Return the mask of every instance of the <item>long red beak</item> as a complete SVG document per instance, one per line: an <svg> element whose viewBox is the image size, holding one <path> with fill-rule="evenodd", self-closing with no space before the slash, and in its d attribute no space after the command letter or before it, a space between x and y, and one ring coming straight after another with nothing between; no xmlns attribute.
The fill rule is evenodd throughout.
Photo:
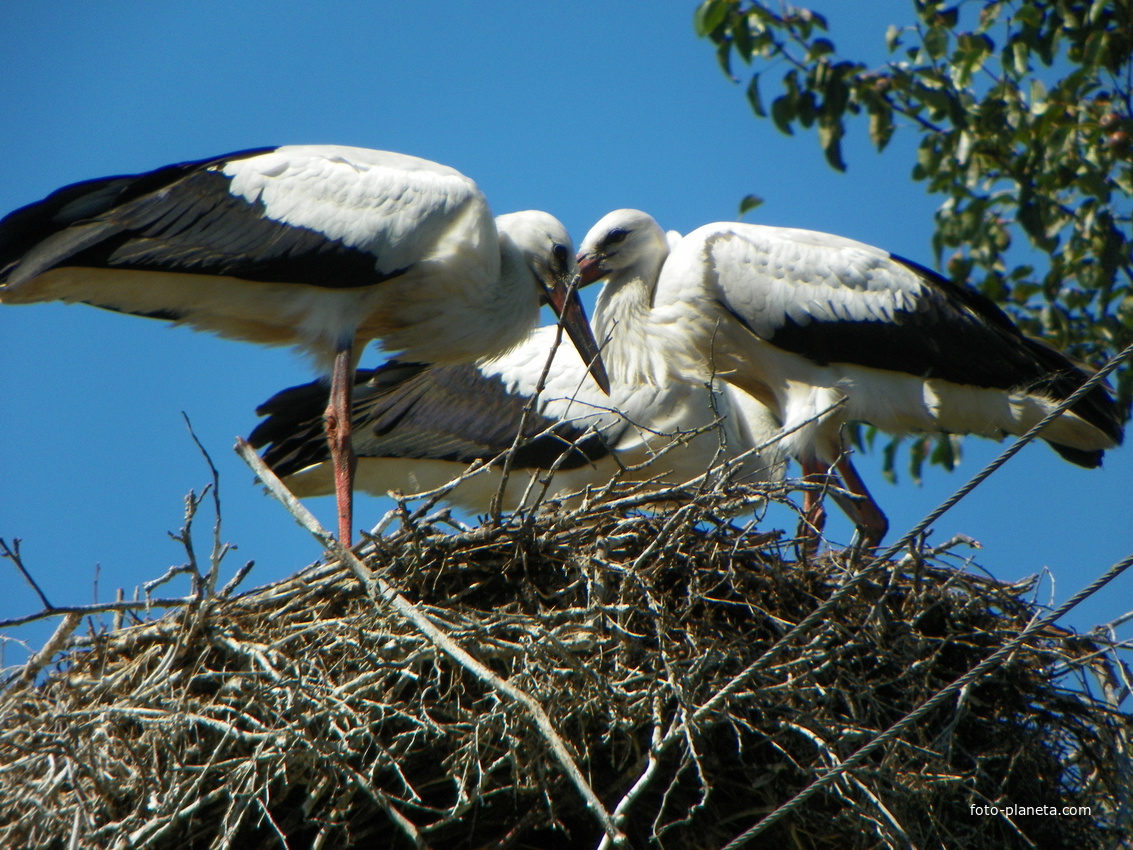
<svg viewBox="0 0 1133 850"><path fill-rule="evenodd" d="M601 358L599 347L595 340L583 306L578 293L578 277L556 278L553 285L547 289L548 299L561 324L583 360L588 366L588 370L604 393L610 395L610 386L608 376Z"/></svg>

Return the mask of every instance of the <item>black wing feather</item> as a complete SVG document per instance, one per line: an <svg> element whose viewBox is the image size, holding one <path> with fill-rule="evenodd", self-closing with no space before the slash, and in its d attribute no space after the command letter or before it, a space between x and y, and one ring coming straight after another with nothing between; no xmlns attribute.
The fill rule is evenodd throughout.
<svg viewBox="0 0 1133 850"><path fill-rule="evenodd" d="M977 290L959 286L919 264L896 256L892 257L922 278L937 297L921 300L914 311L894 311L891 320L861 321L813 321L800 325L788 317L768 341L780 348L806 357L817 364L848 363L965 385L1006 390L1020 390L1057 400L1066 399L1088 379L1092 373L1050 345L1024 335L1001 308ZM1120 444L1123 436L1123 416L1106 386L1099 386L1072 407L1075 413ZM1066 459L1083 466L1098 466L1102 454L1051 444Z"/></svg>
<svg viewBox="0 0 1133 850"><path fill-rule="evenodd" d="M274 148L266 146L202 160L190 161L167 166L143 174L114 176L83 181L60 188L42 200L17 209L0 220L0 271L6 279L10 267L42 241L68 227L100 218L115 209L148 194L165 189L191 173L231 161L271 152Z"/></svg>
<svg viewBox="0 0 1133 850"><path fill-rule="evenodd" d="M55 267L105 268L230 276L257 282L293 283L335 288L345 288L374 285L404 273L404 268L383 275L376 270L377 258L369 252L349 247L315 230L267 219L262 201L251 203L229 191L230 179L217 168L228 162L274 150L270 147L164 167L145 174L87 181L60 189L42 201L15 211L0 222L0 280L27 280Z"/></svg>
<svg viewBox="0 0 1133 850"><path fill-rule="evenodd" d="M528 398L508 392L498 379L487 377L472 365L437 367L392 360L376 370L357 371L352 414L354 450L359 457L388 457L434 459L466 464L494 461L513 445ZM284 390L263 404L256 413L268 417L250 434L249 442L256 448L266 447L262 458L281 478L329 458L322 418L330 393L325 383L316 382ZM609 448L599 433L532 411L524 430L527 439L518 444L512 462L513 468L530 469L573 469L589 464L609 454Z"/></svg>

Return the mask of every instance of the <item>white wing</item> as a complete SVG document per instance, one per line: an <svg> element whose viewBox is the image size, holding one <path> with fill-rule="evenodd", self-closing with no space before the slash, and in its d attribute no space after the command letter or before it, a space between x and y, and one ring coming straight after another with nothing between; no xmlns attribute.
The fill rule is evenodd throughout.
<svg viewBox="0 0 1133 850"><path fill-rule="evenodd" d="M862 243L829 234L785 228L729 223L703 227L684 238L663 269L656 302L695 297L715 303L761 340L818 364L843 363L984 387L1008 388L1050 373L1048 350L1024 336L993 302L973 290L957 286L929 270Z"/></svg>
<svg viewBox="0 0 1133 850"><path fill-rule="evenodd" d="M804 327L814 322L873 321L893 322L898 314L916 311L929 301L942 301L918 274L882 250L842 237L811 231L737 223L707 225L689 234L674 250L659 281L658 300L664 299L665 288L695 272L714 283L722 302L758 336L770 340L788 321Z"/></svg>
<svg viewBox="0 0 1133 850"><path fill-rule="evenodd" d="M319 232L328 239L373 254L379 273L390 274L430 257L443 237L452 238L456 229L466 249L481 247L487 256L498 256L494 232L482 228L492 221L489 205L474 182L454 169L427 160L391 152L339 146L285 146L260 155L228 161L217 169L230 178L228 191L253 205L260 203L267 219Z"/></svg>

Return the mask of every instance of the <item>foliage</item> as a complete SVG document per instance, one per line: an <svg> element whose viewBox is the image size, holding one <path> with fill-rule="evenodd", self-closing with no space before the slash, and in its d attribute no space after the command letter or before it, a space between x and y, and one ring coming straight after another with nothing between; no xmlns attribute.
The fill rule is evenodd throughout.
<svg viewBox="0 0 1133 850"><path fill-rule="evenodd" d="M753 67L746 95L757 117L769 117L783 133L814 128L828 164L839 171L846 168L842 143L853 117L865 116L872 144L884 151L897 129L910 129L921 136L911 176L944 198L937 212L933 242L938 262L956 282L973 284L1006 308L1024 329L1095 365L1133 341L1133 243L1131 229L1133 182L1133 8L1127 0L972 0L949 6L938 0L913 0L914 24L890 28L884 38L891 58L879 67L838 54L825 17L812 11L743 0L704 0L694 14L695 31L715 42L721 67L733 80L733 57ZM1116 388L1123 406L1133 400L1133 369L1119 371ZM764 78L785 65L781 93L765 103Z"/></svg>

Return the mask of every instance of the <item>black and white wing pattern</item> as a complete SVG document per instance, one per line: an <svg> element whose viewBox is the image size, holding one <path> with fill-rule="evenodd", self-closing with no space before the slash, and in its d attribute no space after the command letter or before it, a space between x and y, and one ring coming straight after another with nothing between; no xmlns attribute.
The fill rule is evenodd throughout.
<svg viewBox="0 0 1133 850"><path fill-rule="evenodd" d="M508 391L503 382L472 365L432 366L393 360L374 370L357 370L354 392L354 447L360 461L385 458L438 460L461 465L495 461L514 444L528 398ZM282 478L329 459L322 421L329 390L324 382L313 382L281 391L258 408L257 414L267 417L250 435L249 441L255 448L265 448L264 461ZM581 423L574 425L532 410L513 459L514 468L575 468L606 456L609 451L599 433Z"/></svg>
<svg viewBox="0 0 1133 850"><path fill-rule="evenodd" d="M734 223L710 225L690 233L668 259L658 286L658 302L673 298L693 280L706 286L723 311L753 335L777 349L800 356L816 367L841 364L970 388L998 390L1056 400L1069 396L1091 373L1049 345L1024 335L998 306L978 292L954 284L926 268L874 247L829 234L793 229ZM1107 389L1100 387L1074 407L1073 412L1116 445L1122 438L1121 420ZM1102 452L1054 444L1067 459L1088 466L1097 466Z"/></svg>
<svg viewBox="0 0 1133 850"><path fill-rule="evenodd" d="M428 254L469 205L487 208L476 184L453 169L403 154L335 146L288 146L256 149L165 167L142 174L87 181L60 189L42 201L13 212L0 223L0 268L5 284L5 300L16 300L22 287L50 269L68 267L229 276L251 281L288 283L335 288L367 286L398 275Z"/></svg>

